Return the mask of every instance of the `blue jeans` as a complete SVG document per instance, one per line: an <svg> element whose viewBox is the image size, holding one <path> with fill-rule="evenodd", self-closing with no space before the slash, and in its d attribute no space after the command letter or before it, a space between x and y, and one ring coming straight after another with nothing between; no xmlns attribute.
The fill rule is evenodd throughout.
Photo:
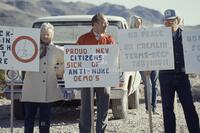
<svg viewBox="0 0 200 133"><path fill-rule="evenodd" d="M108 118L109 101L110 91L110 87L105 87L107 88L94 88L94 92L96 92L97 111L97 116L96 129L96 133L104 133L107 126ZM80 116L79 129L80 133L91 133L91 111L90 92L90 88L82 88L81 91L81 109Z"/></svg>
<svg viewBox="0 0 200 133"><path fill-rule="evenodd" d="M157 82L158 76L158 71L152 71L150 75L150 85L151 87L150 92L150 96L152 108L153 113L155 111L157 106L156 107L157 103L157 97L158 91L157 84L158 86ZM145 107L147 111L148 109L148 103L147 98L148 100L147 93L147 80L144 74L144 71L141 71L140 73L143 81L144 87L145 103Z"/></svg>
<svg viewBox="0 0 200 133"><path fill-rule="evenodd" d="M34 124L35 116L37 112L37 109L39 109L39 132L42 133L49 133L50 123L51 106L51 103L42 103L28 102L24 102L25 112L25 118L24 133L33 133L34 129Z"/></svg>
<svg viewBox="0 0 200 133"><path fill-rule="evenodd" d="M164 124L164 128L166 133L175 133L176 131L176 120L174 110L174 101L175 91L177 92L179 99L183 109L187 125L188 129L190 133L200 133L199 126L199 120L198 115L195 109L195 107L193 103L193 99L191 93L191 89L190 82L187 75L186 74L182 72L178 73L173 72L169 73L164 73L160 72L159 75L160 84L161 90L162 102L163 112Z"/></svg>

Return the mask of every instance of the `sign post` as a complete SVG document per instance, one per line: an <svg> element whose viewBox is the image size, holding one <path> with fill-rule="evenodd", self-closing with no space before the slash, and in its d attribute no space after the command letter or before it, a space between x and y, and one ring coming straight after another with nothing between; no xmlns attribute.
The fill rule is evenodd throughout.
<svg viewBox="0 0 200 133"><path fill-rule="evenodd" d="M139 29L123 30L119 30L118 34L119 38L120 55L120 70L121 72L132 71L142 71L161 70L165 70L174 69L174 65L172 37L172 33L170 28L164 27L160 27L162 28L147 28ZM153 131L152 121L151 104L151 99L150 92L151 88L150 81L150 75L146 76L145 77L147 81L147 96L149 116L149 125L150 133L154 132Z"/></svg>
<svg viewBox="0 0 200 133"><path fill-rule="evenodd" d="M92 133L94 133L95 129L94 128L94 89L92 86L90 89L90 95L91 109L91 125Z"/></svg>
<svg viewBox="0 0 200 133"><path fill-rule="evenodd" d="M152 126L153 128L152 119L151 102L151 97L152 99L151 92L150 88L151 89L150 77L149 73L148 75L145 75L146 80L147 82L146 81L147 89L147 97L148 107L149 121L150 133L153 133L153 129Z"/></svg>
<svg viewBox="0 0 200 133"><path fill-rule="evenodd" d="M10 117L11 115L10 120L10 124L11 128L10 129L11 133L13 133L13 116L14 112L13 114L14 110L13 112L14 104L14 84L13 86L14 82L12 78L11 80L11 106ZM13 70L11 74L13 76L14 75Z"/></svg>
<svg viewBox="0 0 200 133"><path fill-rule="evenodd" d="M115 45L74 45L76 46L65 45L65 53L64 57L65 71L65 87L68 88L90 88L90 92L91 114L91 127L93 133L94 131L94 87L101 87L114 86L118 84L119 82L118 51L118 47Z"/></svg>
<svg viewBox="0 0 200 133"><path fill-rule="evenodd" d="M0 53L0 69L9 70L9 77L11 81L10 91L11 97L10 119L10 132L13 133L13 129L14 105L14 83L15 79L17 79L19 75L17 71L15 70L34 71L39 71L39 50L40 30L38 29L26 28L12 27L4 26L0 26L0 42L1 46Z"/></svg>

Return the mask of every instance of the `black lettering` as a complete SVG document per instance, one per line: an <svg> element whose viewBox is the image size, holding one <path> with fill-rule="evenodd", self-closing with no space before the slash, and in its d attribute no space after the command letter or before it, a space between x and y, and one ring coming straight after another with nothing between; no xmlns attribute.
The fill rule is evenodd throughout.
<svg viewBox="0 0 200 133"><path fill-rule="evenodd" d="M4 45L2 44L0 44L0 50L4 50Z"/></svg>
<svg viewBox="0 0 200 133"><path fill-rule="evenodd" d="M5 57L6 53L6 51L2 51L3 56L1 57Z"/></svg>
<svg viewBox="0 0 200 133"><path fill-rule="evenodd" d="M7 45L7 49L8 51L11 50L11 45Z"/></svg>
<svg viewBox="0 0 200 133"><path fill-rule="evenodd" d="M6 38L6 43L10 43L10 38Z"/></svg>
<svg viewBox="0 0 200 133"><path fill-rule="evenodd" d="M10 37L8 36L10 36L10 31L6 31L6 36Z"/></svg>

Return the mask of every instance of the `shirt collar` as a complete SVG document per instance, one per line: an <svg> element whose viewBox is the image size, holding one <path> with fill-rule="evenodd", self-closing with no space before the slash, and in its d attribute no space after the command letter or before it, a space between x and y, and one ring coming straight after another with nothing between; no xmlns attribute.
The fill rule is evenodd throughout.
<svg viewBox="0 0 200 133"><path fill-rule="evenodd" d="M92 31L98 41L101 37L105 36L105 34L99 34L93 30Z"/></svg>

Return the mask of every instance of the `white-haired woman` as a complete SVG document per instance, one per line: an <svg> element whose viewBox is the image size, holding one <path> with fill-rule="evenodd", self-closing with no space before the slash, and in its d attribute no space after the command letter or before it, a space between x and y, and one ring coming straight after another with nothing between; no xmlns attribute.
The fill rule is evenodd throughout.
<svg viewBox="0 0 200 133"><path fill-rule="evenodd" d="M134 16L131 16L129 22L131 30L133 28L142 28L143 26L143 21L141 17L136 15L132 15Z"/></svg>
<svg viewBox="0 0 200 133"><path fill-rule="evenodd" d="M49 133L50 123L51 106L52 102L56 101L61 100L63 99L62 95L61 90L57 89L57 79L58 73L55 66L59 63L63 65L61 65L61 70L59 74L63 75L64 71L63 62L64 55L64 51L60 48L54 45L53 45L52 41L54 33L54 26L49 23L43 23L41 26L40 39L41 37L40 50L40 61L39 72L26 72L23 88L22 97L22 101L24 102L25 110L25 119L24 132L27 133L33 133L34 129L34 124L35 116L37 112L38 109L39 113L39 132L42 133Z"/></svg>
<svg viewBox="0 0 200 133"><path fill-rule="evenodd" d="M147 113L149 113L148 104L147 87L147 81L150 80L151 85L150 94L150 100L151 100L150 102L152 107L151 107L153 114L158 115L160 114L156 111L157 106L157 102L158 86L158 71L152 70L154 71L140 71L141 76L143 81L144 87L145 103L146 114ZM130 28L135 28L139 29L143 28L143 21L142 17L134 15L130 17ZM148 74L150 77L150 79L148 79L146 77Z"/></svg>

